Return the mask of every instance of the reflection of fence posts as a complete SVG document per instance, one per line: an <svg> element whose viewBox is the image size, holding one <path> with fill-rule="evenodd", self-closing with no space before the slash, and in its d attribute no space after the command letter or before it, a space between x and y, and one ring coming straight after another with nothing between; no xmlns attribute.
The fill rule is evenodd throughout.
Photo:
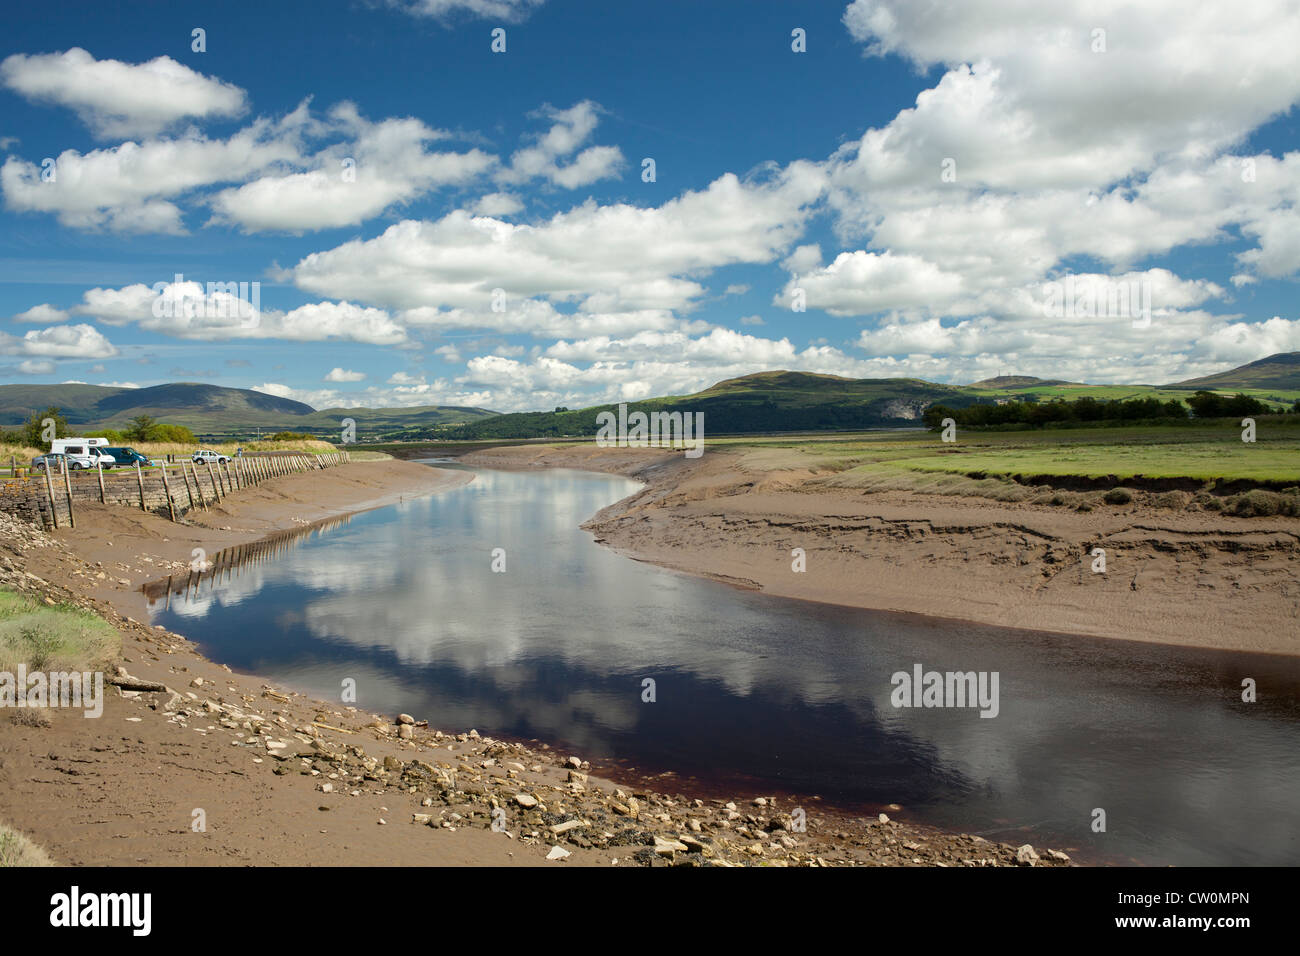
<svg viewBox="0 0 1300 956"><path fill-rule="evenodd" d="M42 469L45 475L48 496L53 527L57 530L59 526L50 470L50 465L47 461Z"/></svg>
<svg viewBox="0 0 1300 956"><path fill-rule="evenodd" d="M73 498L70 480L70 473L71 469L66 458L62 459L63 469L63 473L69 517L69 527L75 529L75 517L73 511Z"/></svg>
<svg viewBox="0 0 1300 956"><path fill-rule="evenodd" d="M97 460L96 465L97 469L99 490L101 504L106 504L106 497L103 472L102 460Z"/></svg>
<svg viewBox="0 0 1300 956"><path fill-rule="evenodd" d="M176 522L176 514L174 505L172 500L167 472L167 467L165 463L160 468L162 479L162 483L167 502L170 520Z"/></svg>

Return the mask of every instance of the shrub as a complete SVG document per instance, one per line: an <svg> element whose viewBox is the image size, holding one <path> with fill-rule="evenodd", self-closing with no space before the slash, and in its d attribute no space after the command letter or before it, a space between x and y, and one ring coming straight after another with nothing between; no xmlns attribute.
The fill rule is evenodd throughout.
<svg viewBox="0 0 1300 956"><path fill-rule="evenodd" d="M154 424L149 432L148 441L155 443L194 445L198 444L197 438L189 428L181 425L165 424Z"/></svg>
<svg viewBox="0 0 1300 956"><path fill-rule="evenodd" d="M1130 503L1133 499L1132 493L1128 489L1122 488L1115 488L1108 491L1104 497L1106 504L1119 505Z"/></svg>
<svg viewBox="0 0 1300 956"><path fill-rule="evenodd" d="M1254 489L1237 496L1233 502L1232 507L1233 514L1246 517L1259 516L1271 516L1282 513L1282 497L1276 493L1259 489Z"/></svg>
<svg viewBox="0 0 1300 956"><path fill-rule="evenodd" d="M17 867L40 867L51 866L52 862L44 850L22 834L0 823L0 868Z"/></svg>

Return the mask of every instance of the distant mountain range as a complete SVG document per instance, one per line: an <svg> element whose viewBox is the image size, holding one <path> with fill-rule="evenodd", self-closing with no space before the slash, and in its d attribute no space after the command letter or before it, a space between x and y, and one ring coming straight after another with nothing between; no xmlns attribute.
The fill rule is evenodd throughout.
<svg viewBox="0 0 1300 956"><path fill-rule="evenodd" d="M1229 371L1169 385L1093 385L1007 374L959 387L906 378L860 379L793 371L769 371L726 380L689 396L668 396L630 403L640 410L704 412L712 434L847 429L918 424L926 407L937 402L956 408L983 401L1070 399L1088 395L1103 399L1188 397L1196 390L1243 391L1265 401L1289 405L1300 396L1300 352L1276 354ZM0 385L0 425L12 426L53 405L61 408L71 424L91 428L119 428L142 413L167 423L185 425L202 437L245 437L253 432L298 431L329 437L337 434L345 417L357 422L358 440L451 437L466 440L594 435L596 414L618 408L613 404L575 410L502 414L480 408L435 405L400 408L336 408L317 410L306 404L256 391L196 383L175 383L138 389L89 385Z"/></svg>
<svg viewBox="0 0 1300 956"><path fill-rule="evenodd" d="M244 436L260 428L262 432L286 430L329 436L340 432L342 419L350 418L356 421L359 439L366 431L372 434L415 426L428 427L466 422L498 414L487 409L436 405L399 408L335 408L318 410L304 403L252 390L197 383L174 383L143 388L126 388L76 384L54 385L0 385L0 425L13 426L50 406L60 407L70 424L90 428L121 428L137 415L146 414L164 423L184 425L204 437Z"/></svg>
<svg viewBox="0 0 1300 956"><path fill-rule="evenodd" d="M627 404L645 412L703 412L711 434L743 434L915 426L928 406L937 402L957 409L979 402L1067 399L1089 396L1100 400L1148 398L1189 398L1199 387L1219 391L1244 390L1261 400L1288 407L1300 394L1300 352L1274 356L1215 377L1215 384L1137 385L1092 385L1009 374L963 386L944 385L917 379L851 379L830 375L788 371L765 372L727 380L693 395L661 397ZM610 404L577 410L504 414L447 429L437 436L465 440L585 436L595 435L597 414L618 408ZM1252 369L1293 366L1291 378L1263 376ZM399 436L411 440L436 436L414 428Z"/></svg>

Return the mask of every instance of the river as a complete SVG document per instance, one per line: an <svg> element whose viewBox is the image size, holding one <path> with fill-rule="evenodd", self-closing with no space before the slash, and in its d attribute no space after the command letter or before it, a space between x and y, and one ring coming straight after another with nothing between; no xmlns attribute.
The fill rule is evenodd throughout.
<svg viewBox="0 0 1300 956"><path fill-rule="evenodd" d="M151 605L151 620L193 638L210 658L336 702L347 679L355 682L357 707L378 713L408 712L442 729L548 742L607 768L658 778L657 789L741 798L780 793L866 813L897 802L902 816L999 840L1070 849L1084 859L1163 865L1300 864L1300 660L1064 636L780 599L640 563L595 544L579 524L639 486L626 478L576 471L508 472L474 468L475 480L460 488L360 514L296 537L195 581L175 578ZM923 670L998 673L998 713L987 719L974 707L895 708L891 677ZM1260 700L1242 703L1241 681L1255 679Z"/></svg>

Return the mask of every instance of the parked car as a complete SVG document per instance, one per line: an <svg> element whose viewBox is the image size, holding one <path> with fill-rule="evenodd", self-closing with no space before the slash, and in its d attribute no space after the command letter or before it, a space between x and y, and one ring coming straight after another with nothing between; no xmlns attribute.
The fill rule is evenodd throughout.
<svg viewBox="0 0 1300 956"><path fill-rule="evenodd" d="M149 465L151 460L131 447L113 447L101 448L101 459L104 467L110 467L114 465L129 466L136 464Z"/></svg>
<svg viewBox="0 0 1300 956"><path fill-rule="evenodd" d="M230 462L230 457L208 449L200 449L194 453L192 460L197 463L202 463L204 462L221 464Z"/></svg>
<svg viewBox="0 0 1300 956"><path fill-rule="evenodd" d="M72 470L84 469L90 467L84 460L68 456L62 453L47 453L33 459L31 464L32 470L50 470L61 473L64 461L68 462L68 467Z"/></svg>

